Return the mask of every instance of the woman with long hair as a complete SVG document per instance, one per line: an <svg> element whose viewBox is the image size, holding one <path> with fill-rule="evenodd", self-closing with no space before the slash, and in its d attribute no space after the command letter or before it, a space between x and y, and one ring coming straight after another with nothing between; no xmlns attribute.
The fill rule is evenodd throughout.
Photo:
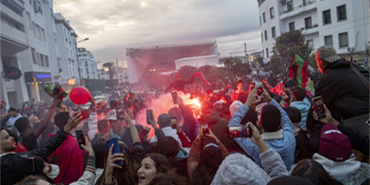
<svg viewBox="0 0 370 185"><path fill-rule="evenodd" d="M291 173L292 176L297 176L305 178L309 180L315 184L316 185L331 185L342 184L337 181L331 178L330 176L320 163L317 162L311 159L304 159L299 162L296 166Z"/></svg>
<svg viewBox="0 0 370 185"><path fill-rule="evenodd" d="M107 184L137 184L139 179L138 180L137 171L138 171L140 162L142 161L145 155L145 152L141 143L139 137L137 130L131 119L129 117L126 110L124 116L125 121L129 124L129 128L132 137L133 143L131 151L123 142L119 142L119 146L121 153L117 153L113 154L112 152L114 145L112 145L108 152L106 162L105 160L104 170L101 176L97 178L96 185ZM121 166L114 163L118 161L123 161L123 165Z"/></svg>
<svg viewBox="0 0 370 185"><path fill-rule="evenodd" d="M160 175L167 174L172 168L167 158L164 156L160 154L152 153L150 153L146 155L146 157L142 160L141 164L141 168L137 171L138 178L139 176L139 181L138 185L149 185L154 178L158 175Z"/></svg>

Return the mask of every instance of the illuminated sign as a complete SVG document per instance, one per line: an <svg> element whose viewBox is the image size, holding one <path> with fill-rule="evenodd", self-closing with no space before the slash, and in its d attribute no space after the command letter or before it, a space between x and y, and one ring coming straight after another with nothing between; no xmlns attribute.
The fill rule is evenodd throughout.
<svg viewBox="0 0 370 185"><path fill-rule="evenodd" d="M37 79L50 79L51 77L51 75L50 74L40 73L41 74L37 73L35 75Z"/></svg>
<svg viewBox="0 0 370 185"><path fill-rule="evenodd" d="M41 83L46 82L50 82L52 81L51 77L51 73L41 72L25 72L25 79L26 83L41 82Z"/></svg>

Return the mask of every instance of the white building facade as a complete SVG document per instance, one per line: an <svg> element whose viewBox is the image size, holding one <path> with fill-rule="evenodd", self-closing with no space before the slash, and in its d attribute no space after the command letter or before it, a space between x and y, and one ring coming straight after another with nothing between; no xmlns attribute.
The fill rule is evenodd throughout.
<svg viewBox="0 0 370 185"><path fill-rule="evenodd" d="M337 53L343 57L352 58L365 64L368 59L366 55L366 50L370 44L370 26L369 0L257 0L259 5L259 15L261 31L261 37L264 57L269 59L274 48L275 38L285 32L296 30L301 30L307 42L312 46L315 52L320 46L327 45L331 45L336 49Z"/></svg>
<svg viewBox="0 0 370 185"><path fill-rule="evenodd" d="M84 79L98 79L97 67L97 63L95 62L93 54L88 50L85 49L87 48L78 48L78 57L80 64L81 73L81 77Z"/></svg>
<svg viewBox="0 0 370 185"><path fill-rule="evenodd" d="M115 72L113 79L118 79L119 81L119 83L124 83L128 81L129 79L128 72L128 68L122 67L123 66L119 66L117 67L113 67L113 69ZM110 79L109 74L107 69L97 69L97 78L99 79L108 80Z"/></svg>
<svg viewBox="0 0 370 185"><path fill-rule="evenodd" d="M53 0L1 0L0 9L0 13L1 21L0 25L1 29L1 57L0 70L1 74L0 87L0 101L7 101L7 108L12 107L19 108L20 104L33 98L37 101L51 102L51 97L44 92L43 85L48 85L54 83L59 83L65 87L65 91L72 87L67 85L67 80L74 77L76 84L79 84L79 75L77 59L77 50L76 39L77 35L70 26L68 21L60 14L54 14L53 9ZM22 75L19 79L13 80L6 75L10 68L15 67L21 71Z"/></svg>
<svg viewBox="0 0 370 185"><path fill-rule="evenodd" d="M22 76L16 80L11 80L5 76L6 71L11 67L15 67L19 68L23 72L24 71L21 60L20 52L28 50L31 47L28 43L27 26L25 22L25 3L21 1L17 0L9 0L5 1L1 1L0 6L0 16L1 20L0 24L1 30L0 36L1 44L1 57L0 70L1 74L0 95L0 99L6 101L8 104L6 108L13 107L17 107L19 103L23 102L28 100L27 89L24 76Z"/></svg>
<svg viewBox="0 0 370 185"><path fill-rule="evenodd" d="M80 73L81 73L80 68L78 61L77 54L77 48L76 37L79 37L70 25L69 21L65 19L61 13L54 13L55 19L57 36L57 40L61 61L59 65L62 70L61 75L58 81L66 90L71 90L74 86L67 83L71 78L77 86L80 83L81 78Z"/></svg>

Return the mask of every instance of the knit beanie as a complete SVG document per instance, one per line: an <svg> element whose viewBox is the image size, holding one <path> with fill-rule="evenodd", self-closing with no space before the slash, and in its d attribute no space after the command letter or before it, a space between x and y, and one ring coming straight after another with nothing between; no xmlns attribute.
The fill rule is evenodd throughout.
<svg viewBox="0 0 370 185"><path fill-rule="evenodd" d="M234 153L229 155L225 158L217 171L211 184L214 185L247 185L245 184L252 185L266 185L271 179L267 173L253 161L244 155L239 153Z"/></svg>

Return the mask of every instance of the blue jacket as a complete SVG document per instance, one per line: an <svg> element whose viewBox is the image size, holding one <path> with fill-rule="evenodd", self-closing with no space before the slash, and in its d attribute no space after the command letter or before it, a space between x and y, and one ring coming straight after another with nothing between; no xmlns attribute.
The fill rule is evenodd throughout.
<svg viewBox="0 0 370 185"><path fill-rule="evenodd" d="M299 109L300 113L301 113L301 117L302 117L300 122L299 123L301 128L306 129L306 120L308 112L311 106L311 103L307 101L303 100L305 101L301 101L291 102L291 106L296 108Z"/></svg>
<svg viewBox="0 0 370 185"><path fill-rule="evenodd" d="M261 135L268 147L276 151L281 157L288 171L290 170L291 166L294 162L294 155L296 143L295 137L294 135L292 123L285 111L281 107L275 100L271 100L270 104L278 108L281 114L282 130L277 132L269 133L265 133ZM235 140L243 149L248 155L252 157L257 164L261 166L260 152L257 146L248 138L245 139L241 138L235 138ZM241 121L249 109L248 105L244 105L240 107L234 116L230 121L229 126L235 126L240 125ZM267 139L267 137L274 137L266 135L274 135L277 133L283 134L281 139Z"/></svg>

